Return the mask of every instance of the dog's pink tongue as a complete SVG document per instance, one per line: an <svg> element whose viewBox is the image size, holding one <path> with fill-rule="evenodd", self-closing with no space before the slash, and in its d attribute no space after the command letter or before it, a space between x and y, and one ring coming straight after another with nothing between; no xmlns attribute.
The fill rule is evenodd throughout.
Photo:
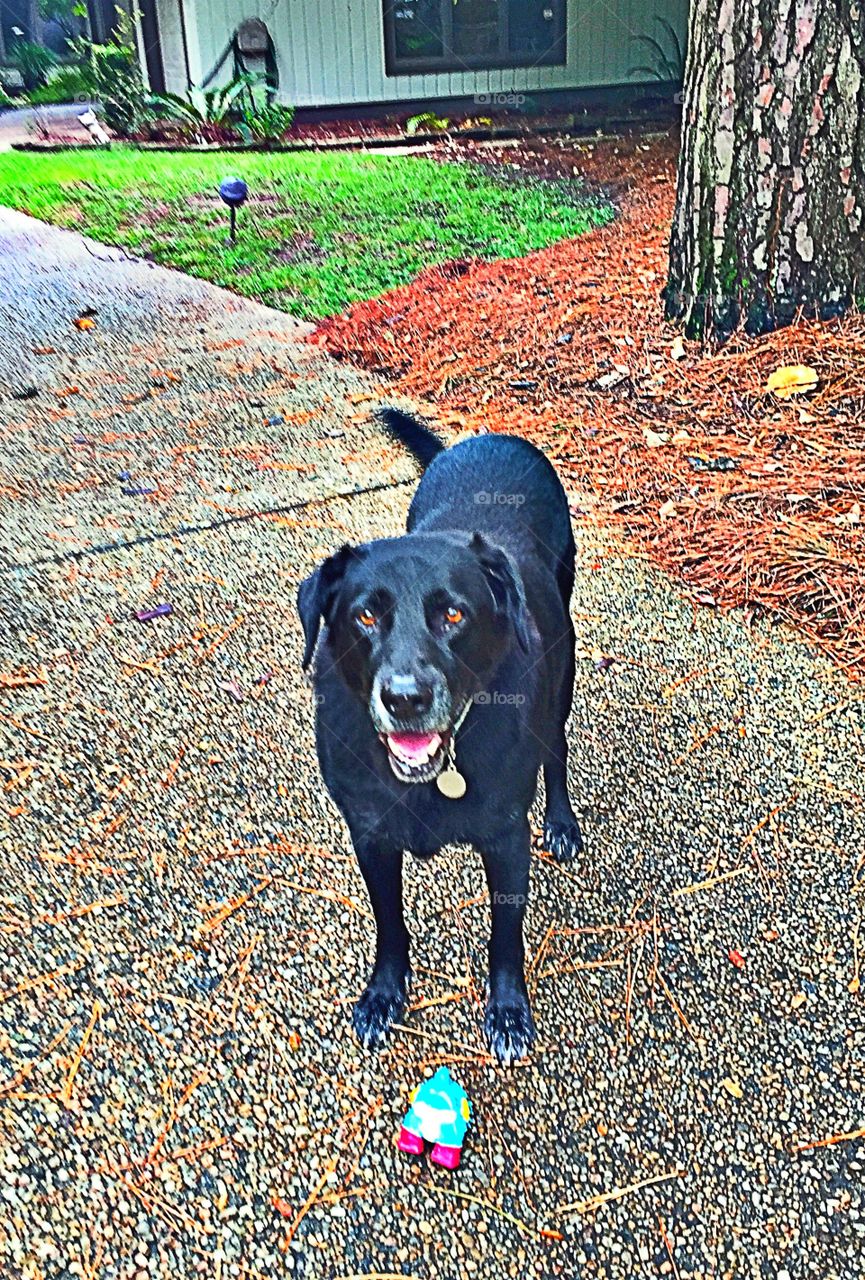
<svg viewBox="0 0 865 1280"><path fill-rule="evenodd" d="M388 735L388 742L393 752L400 757L412 763L425 761L432 755L437 748L441 740L440 735L436 733L396 733Z"/></svg>

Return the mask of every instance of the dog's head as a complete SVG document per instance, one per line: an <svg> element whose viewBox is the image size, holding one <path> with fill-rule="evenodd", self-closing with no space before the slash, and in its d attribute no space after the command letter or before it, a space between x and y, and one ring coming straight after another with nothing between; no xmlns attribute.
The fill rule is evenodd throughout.
<svg viewBox="0 0 865 1280"><path fill-rule="evenodd" d="M404 782L425 782L435 777L444 765L453 731L469 701L482 690L513 643L527 650L531 639L521 576L506 552L475 535L419 534L340 549L303 581L298 591L298 608L305 635L304 669L312 661L322 618L327 626L327 646L349 689L368 706L373 726L383 742L394 774Z"/></svg>

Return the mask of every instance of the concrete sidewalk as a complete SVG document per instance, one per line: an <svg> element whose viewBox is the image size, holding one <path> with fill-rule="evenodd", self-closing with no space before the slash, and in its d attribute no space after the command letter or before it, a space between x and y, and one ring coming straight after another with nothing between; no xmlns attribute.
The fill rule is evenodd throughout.
<svg viewBox="0 0 865 1280"><path fill-rule="evenodd" d="M409 1276L418 1277L797 1277L861 1280L865 1229L862 1142L794 1149L865 1125L865 1019L856 980L862 949L862 696L791 634L694 609L660 574L611 550L588 520L579 518L578 677L571 733L573 785L589 846L584 865L563 870L536 853L527 940L539 1050L510 1073L491 1066L480 1037L488 911L477 857L463 850L406 870L406 907L415 941L413 1010L381 1056L360 1051L348 1016L372 953L370 910L341 825L318 780L293 598L299 579L333 546L399 531L415 468L383 439L368 414L381 395L373 380L325 357L290 317L0 209L0 676L0 865L0 1272L14 1280ZM399 1155L394 1143L410 1089L437 1063L448 1062L471 1096L477 1119L455 1176ZM144 625L132 613L163 602L174 612Z"/></svg>

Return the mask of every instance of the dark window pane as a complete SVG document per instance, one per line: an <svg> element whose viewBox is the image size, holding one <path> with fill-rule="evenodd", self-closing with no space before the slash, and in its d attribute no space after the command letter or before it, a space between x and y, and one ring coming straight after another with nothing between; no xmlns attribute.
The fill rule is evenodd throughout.
<svg viewBox="0 0 865 1280"><path fill-rule="evenodd" d="M394 46L397 59L409 61L428 58L440 58L444 56L444 48L441 25L441 0L411 0L410 3L394 4L391 10L394 34Z"/></svg>
<svg viewBox="0 0 865 1280"><path fill-rule="evenodd" d="M500 29L501 7L499 0L452 0L453 6L452 22L453 26L453 53L463 57L495 57L500 51Z"/></svg>
<svg viewBox="0 0 865 1280"><path fill-rule="evenodd" d="M526 56L533 55L541 59L557 50L562 40L562 35L558 7L564 0L508 0L509 38L509 52Z"/></svg>

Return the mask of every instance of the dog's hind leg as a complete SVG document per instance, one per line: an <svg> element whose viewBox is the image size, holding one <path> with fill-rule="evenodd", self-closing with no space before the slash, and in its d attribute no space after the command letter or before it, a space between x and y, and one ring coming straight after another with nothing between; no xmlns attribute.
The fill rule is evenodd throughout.
<svg viewBox="0 0 865 1280"><path fill-rule="evenodd" d="M543 768L546 797L544 828L544 848L559 862L569 862L583 850L583 840L578 821L573 811L568 789L568 750L565 730L572 703L575 674L575 637L572 625L568 619L567 657L550 736Z"/></svg>
<svg viewBox="0 0 865 1280"><path fill-rule="evenodd" d="M378 1048L384 1041L388 1028L401 1018L404 1009L409 975L409 935L403 918L402 899L402 851L383 851L378 844L367 838L354 840L356 854L369 895L376 923L376 949L374 965L368 984L353 1009L353 1024L358 1036L366 1048Z"/></svg>

